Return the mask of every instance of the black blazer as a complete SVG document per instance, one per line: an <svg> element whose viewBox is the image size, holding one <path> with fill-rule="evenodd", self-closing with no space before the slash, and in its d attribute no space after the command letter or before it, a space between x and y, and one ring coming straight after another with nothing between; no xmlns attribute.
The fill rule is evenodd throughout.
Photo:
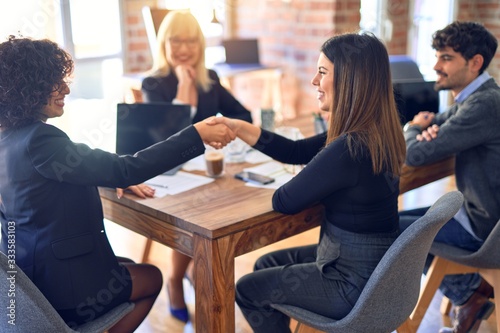
<svg viewBox="0 0 500 333"><path fill-rule="evenodd" d="M251 123L252 121L251 113L228 91L220 84L220 80L215 71L209 69L209 75L213 83L210 90L206 93L198 87L198 102L196 115L192 121L195 123L211 116L215 116L218 112L227 117L232 118L241 119ZM143 80L142 85L142 91L145 102L172 102L177 94L178 79L173 71L169 75L162 77L148 77Z"/></svg>
<svg viewBox="0 0 500 333"><path fill-rule="evenodd" d="M120 156L97 149L93 150L86 145L73 143L66 134L55 127L41 122L15 130L9 129L0 131L0 218L2 229L1 252L12 254L13 243L17 264L32 280L57 310L75 308L89 298L95 298L100 291L118 288L125 282L119 273L118 263L104 231L102 205L96 186L113 187L125 187L142 182L202 154L204 146L196 130L191 126L166 140L131 156ZM15 243L9 242L9 231L15 232Z"/></svg>

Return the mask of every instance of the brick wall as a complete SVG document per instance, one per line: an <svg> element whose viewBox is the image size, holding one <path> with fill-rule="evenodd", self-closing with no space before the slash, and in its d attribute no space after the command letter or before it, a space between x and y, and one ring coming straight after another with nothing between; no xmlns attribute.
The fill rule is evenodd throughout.
<svg viewBox="0 0 500 333"><path fill-rule="evenodd" d="M387 0L387 17L392 23L392 35L390 40L386 44L389 54L395 54L393 55L403 54L407 54L408 36L408 32L410 25L409 6L409 2L406 0Z"/></svg>
<svg viewBox="0 0 500 333"><path fill-rule="evenodd" d="M255 37L259 38L261 60L265 65L280 66L283 70L283 112L285 116L293 117L296 112L306 112L318 109L315 90L310 81L316 71L316 65L321 44L329 37L335 34L359 29L360 13L359 14L360 0L295 0L291 1L273 0L239 0L233 2L234 36L244 38ZM251 84L243 82L235 88L251 91ZM253 97L249 98L248 104L253 101L252 109L258 108L260 100Z"/></svg>
<svg viewBox="0 0 500 333"><path fill-rule="evenodd" d="M500 1L496 0L458 0L458 11L457 20L466 21L474 21L482 23L490 31L494 34L500 42ZM499 48L487 71L500 83L500 48Z"/></svg>
<svg viewBox="0 0 500 333"><path fill-rule="evenodd" d="M127 73L142 72L150 69L152 65L152 59L143 19L142 14L142 8L145 6L156 6L156 0L123 0L123 16L124 64L124 72Z"/></svg>

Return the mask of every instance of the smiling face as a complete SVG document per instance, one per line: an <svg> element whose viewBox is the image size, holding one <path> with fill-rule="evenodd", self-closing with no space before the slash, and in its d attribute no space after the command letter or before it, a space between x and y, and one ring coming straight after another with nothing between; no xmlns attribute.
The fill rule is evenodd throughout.
<svg viewBox="0 0 500 333"><path fill-rule="evenodd" d="M437 74L437 78L435 86L437 90L450 90L455 97L459 93L479 75L477 64L477 57L481 57L480 55L476 55L471 59L467 61L460 53L456 52L450 47L446 47L435 52L437 60L434 69Z"/></svg>
<svg viewBox="0 0 500 333"><path fill-rule="evenodd" d="M330 111L330 108L333 102L333 88L334 70L334 66L332 62L322 53L320 53L317 64L318 71L311 81L311 83L315 86L318 93L317 98L319 102L319 108L323 111Z"/></svg>
<svg viewBox="0 0 500 333"><path fill-rule="evenodd" d="M166 54L167 60L172 67L175 67L179 65L183 65L195 67L200 60L202 51L200 42L198 37L189 36L186 34L179 34L181 35L176 35L169 38L168 39L165 46L166 48Z"/></svg>
<svg viewBox="0 0 500 333"><path fill-rule="evenodd" d="M45 116L45 120L51 118L59 117L63 115L64 111L64 99L66 95L70 93L70 89L66 83L62 83L60 87L57 91L52 92L48 100L48 102L43 111L43 115Z"/></svg>

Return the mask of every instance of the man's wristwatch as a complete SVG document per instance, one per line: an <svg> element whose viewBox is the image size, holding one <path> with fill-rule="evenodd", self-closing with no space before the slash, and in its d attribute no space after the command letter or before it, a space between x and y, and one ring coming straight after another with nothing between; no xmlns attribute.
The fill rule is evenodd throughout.
<svg viewBox="0 0 500 333"><path fill-rule="evenodd" d="M413 123L414 122L410 121L406 123L403 128L404 132L405 132L411 128L416 128L420 130L421 132L421 126L413 124Z"/></svg>

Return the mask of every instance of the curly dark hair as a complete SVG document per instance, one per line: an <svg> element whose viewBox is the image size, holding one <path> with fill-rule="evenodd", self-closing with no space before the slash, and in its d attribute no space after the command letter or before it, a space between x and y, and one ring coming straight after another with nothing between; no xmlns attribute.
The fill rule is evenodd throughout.
<svg viewBox="0 0 500 333"><path fill-rule="evenodd" d="M59 90L73 70L73 61L70 55L55 43L47 39L37 40L25 37L9 36L8 40L0 44L0 125L4 128L17 128L41 119L41 113L46 105L52 92Z"/></svg>
<svg viewBox="0 0 500 333"><path fill-rule="evenodd" d="M459 53L468 61L477 54L483 55L484 62L479 74L483 73L484 71L489 65L496 52L498 44L496 39L482 24L475 22L465 22L455 21L441 30L436 31L433 35L432 46L434 50L440 50L446 47L451 47L454 51Z"/></svg>

